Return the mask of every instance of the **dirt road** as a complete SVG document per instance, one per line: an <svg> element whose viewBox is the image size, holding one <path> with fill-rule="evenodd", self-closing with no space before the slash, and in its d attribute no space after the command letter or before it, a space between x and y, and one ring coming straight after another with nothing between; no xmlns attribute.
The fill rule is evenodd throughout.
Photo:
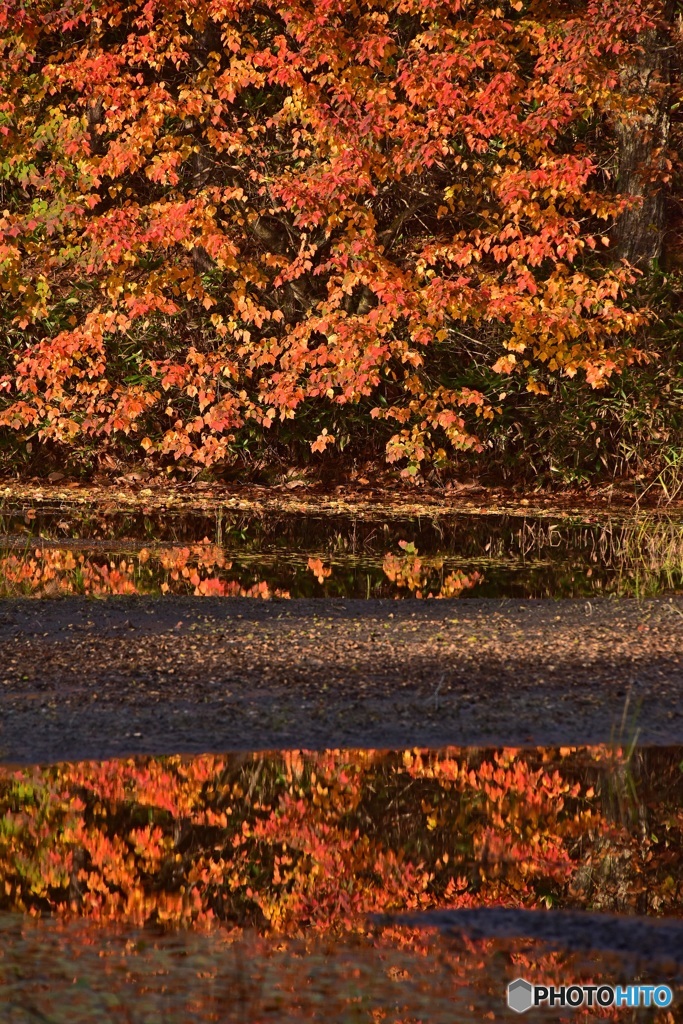
<svg viewBox="0 0 683 1024"><path fill-rule="evenodd" d="M0 756L5 763L31 763L131 755L292 748L593 744L616 738L656 744L683 744L683 599L572 601L410 601L197 599L165 597L0 602Z"/></svg>

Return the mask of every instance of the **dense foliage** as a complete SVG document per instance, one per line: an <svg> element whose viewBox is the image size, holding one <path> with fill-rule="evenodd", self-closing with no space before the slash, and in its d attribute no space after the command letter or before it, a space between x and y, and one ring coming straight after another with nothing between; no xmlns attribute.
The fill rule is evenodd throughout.
<svg viewBox="0 0 683 1024"><path fill-rule="evenodd" d="M556 418L557 401L569 417L593 390L611 402L614 382L625 373L636 393L658 358L652 333L657 314L670 301L676 274L663 280L658 265L664 239L665 191L674 187L677 165L671 110L677 106L675 6L662 0L45 0L0 2L0 425L6 450L18 458L36 446L81 459L96 449L203 468L264 456L271 443L305 443L308 451L358 450L379 439L389 460L413 476L429 462L445 467L459 451L484 461L489 447L525 434L519 419L532 398L541 423ZM590 399L591 434L599 435L604 399ZM653 282L668 295L653 306Z"/></svg>

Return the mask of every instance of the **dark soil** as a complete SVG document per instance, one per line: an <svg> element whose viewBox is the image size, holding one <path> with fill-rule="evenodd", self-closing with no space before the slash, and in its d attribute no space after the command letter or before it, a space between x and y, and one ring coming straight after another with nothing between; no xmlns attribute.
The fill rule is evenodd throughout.
<svg viewBox="0 0 683 1024"><path fill-rule="evenodd" d="M10 764L107 758L138 754L190 753L285 748L581 745L621 740L666 745L683 744L683 599L570 601L532 600L403 601L319 600L279 601L168 597L0 601L0 757Z"/></svg>

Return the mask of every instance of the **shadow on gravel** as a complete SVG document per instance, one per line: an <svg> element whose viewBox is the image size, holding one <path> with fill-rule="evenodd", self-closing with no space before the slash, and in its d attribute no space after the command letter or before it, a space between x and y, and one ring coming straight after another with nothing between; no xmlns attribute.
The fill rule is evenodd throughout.
<svg viewBox="0 0 683 1024"><path fill-rule="evenodd" d="M281 749L386 748L412 746L526 746L619 743L666 746L683 743L683 605L678 599L575 601L361 601L256 601L245 598L119 598L102 601L73 597L51 602L11 601L0 603L0 760L21 764L135 755Z"/></svg>

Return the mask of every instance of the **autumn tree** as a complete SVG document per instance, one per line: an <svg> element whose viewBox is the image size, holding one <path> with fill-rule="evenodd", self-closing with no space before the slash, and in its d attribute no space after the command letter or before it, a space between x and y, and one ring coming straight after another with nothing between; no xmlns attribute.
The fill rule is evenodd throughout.
<svg viewBox="0 0 683 1024"><path fill-rule="evenodd" d="M246 438L264 438L273 425L295 419L315 452L339 445L342 407L355 405L387 433L387 459L413 475L425 460L445 463L456 450L484 451L483 425L501 411L509 377L541 396L558 377L580 375L595 389L646 352L642 334L652 315L633 295L638 263L658 255L661 237L663 184L669 172L670 39L673 11L660 0L376 0L361 4L344 0L45 0L32 4L0 2L0 317L0 427L25 441L50 441L73 453L125 443L150 456L205 465L229 463Z"/></svg>

